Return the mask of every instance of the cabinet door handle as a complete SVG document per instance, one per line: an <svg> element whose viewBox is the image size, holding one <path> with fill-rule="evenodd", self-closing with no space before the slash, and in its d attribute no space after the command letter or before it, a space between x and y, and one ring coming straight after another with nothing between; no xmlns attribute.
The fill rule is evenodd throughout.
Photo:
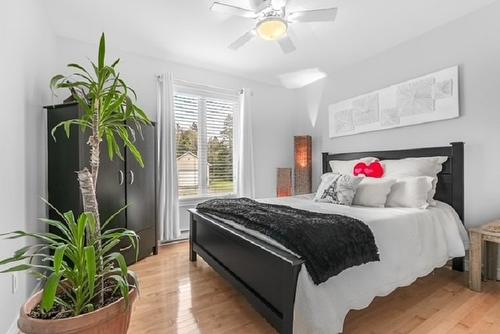
<svg viewBox="0 0 500 334"><path fill-rule="evenodd" d="M133 170L128 171L130 172L130 185L131 185L133 184L135 179L135 175L133 171Z"/></svg>
<svg viewBox="0 0 500 334"><path fill-rule="evenodd" d="M119 170L119 185L122 185L124 182L124 174L122 170Z"/></svg>

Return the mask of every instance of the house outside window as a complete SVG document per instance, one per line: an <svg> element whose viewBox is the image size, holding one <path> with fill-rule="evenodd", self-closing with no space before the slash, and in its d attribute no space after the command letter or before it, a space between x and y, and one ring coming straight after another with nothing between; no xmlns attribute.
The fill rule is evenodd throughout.
<svg viewBox="0 0 500 334"><path fill-rule="evenodd" d="M235 194L236 190L236 176L234 159L236 155L234 141L234 119L237 114L239 106L237 93L229 93L225 90L195 85L182 85L176 84L174 95L174 105L176 124L177 163L179 198L184 199L200 197L223 196Z"/></svg>

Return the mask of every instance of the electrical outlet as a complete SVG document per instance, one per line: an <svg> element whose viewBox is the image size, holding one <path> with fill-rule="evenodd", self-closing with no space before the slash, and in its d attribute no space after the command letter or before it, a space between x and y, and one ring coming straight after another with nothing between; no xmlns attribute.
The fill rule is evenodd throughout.
<svg viewBox="0 0 500 334"><path fill-rule="evenodd" d="M11 273L11 290L12 294L15 294L17 292L19 285L19 276L17 272L13 273Z"/></svg>

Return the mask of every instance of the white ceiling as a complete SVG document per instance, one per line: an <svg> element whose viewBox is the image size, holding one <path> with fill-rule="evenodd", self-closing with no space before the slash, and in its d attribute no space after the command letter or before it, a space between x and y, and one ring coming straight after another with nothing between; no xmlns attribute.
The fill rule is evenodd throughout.
<svg viewBox="0 0 500 334"><path fill-rule="evenodd" d="M254 26L252 20L211 12L208 8L211 0L88 0L84 1L70 0L44 0L53 28L58 35L95 43L102 31L106 32L109 43L124 50L226 72L256 80L278 85L285 74L312 69L330 73L369 57L496 1L494 0L300 0L290 0L290 7L305 9L323 8L332 5L339 7L336 23L297 23L292 26L290 34L298 50L288 55L283 54L276 43L255 39L237 51L228 50L227 45ZM249 0L225 0L230 3L247 6Z"/></svg>

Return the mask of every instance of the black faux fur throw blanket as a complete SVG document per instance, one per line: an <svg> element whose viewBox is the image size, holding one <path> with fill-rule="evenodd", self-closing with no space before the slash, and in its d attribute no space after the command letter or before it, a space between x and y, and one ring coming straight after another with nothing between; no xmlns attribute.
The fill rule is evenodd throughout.
<svg viewBox="0 0 500 334"><path fill-rule="evenodd" d="M368 226L361 221L351 217L335 214L324 214L297 209L286 206L261 203L247 198L238 198L234 199L219 199L209 200L197 205L198 211L233 221L245 227L259 232L270 237L285 247L303 258L308 271L313 281L317 285L340 273L347 268L379 260L378 250L372 233Z"/></svg>

